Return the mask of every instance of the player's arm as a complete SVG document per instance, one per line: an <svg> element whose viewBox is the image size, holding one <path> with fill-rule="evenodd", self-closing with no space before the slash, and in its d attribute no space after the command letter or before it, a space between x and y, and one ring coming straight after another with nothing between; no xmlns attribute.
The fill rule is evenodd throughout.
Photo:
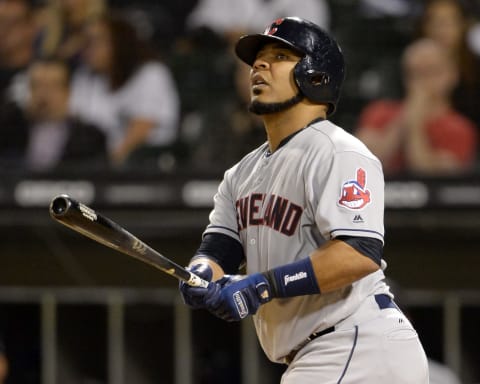
<svg viewBox="0 0 480 384"><path fill-rule="evenodd" d="M324 245L298 261L276 267L267 271L248 275L241 278L237 276L222 279L215 290L211 290L206 308L215 315L227 321L237 321L251 314L255 314L259 307L275 298L288 298L298 296L321 294L347 286L380 268L383 244L379 239L345 236L340 238L331 240Z"/></svg>
<svg viewBox="0 0 480 384"><path fill-rule="evenodd" d="M321 247L312 252L309 258L312 265L315 277L320 291L324 293L339 289L349 285L358 280L376 271L380 268L380 263L382 255L383 245L381 241L373 238L347 237L342 237L337 239L331 240Z"/></svg>
<svg viewBox="0 0 480 384"><path fill-rule="evenodd" d="M381 241L375 238L343 236L337 239L330 240L321 247L312 252L309 256L294 262L274 268L261 274L266 278L271 298L281 298L324 293L336 290L347 286L379 269L382 256L383 245Z"/></svg>

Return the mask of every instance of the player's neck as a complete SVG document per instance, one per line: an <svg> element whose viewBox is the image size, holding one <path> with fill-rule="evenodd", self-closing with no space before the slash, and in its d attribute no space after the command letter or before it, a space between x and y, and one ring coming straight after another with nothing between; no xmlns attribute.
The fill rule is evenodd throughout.
<svg viewBox="0 0 480 384"><path fill-rule="evenodd" d="M318 105L309 105L299 104L289 109L278 113L263 115L262 116L268 139L270 152L274 152L278 147L281 141L285 138L308 125L312 121L319 118L326 118L326 108Z"/></svg>

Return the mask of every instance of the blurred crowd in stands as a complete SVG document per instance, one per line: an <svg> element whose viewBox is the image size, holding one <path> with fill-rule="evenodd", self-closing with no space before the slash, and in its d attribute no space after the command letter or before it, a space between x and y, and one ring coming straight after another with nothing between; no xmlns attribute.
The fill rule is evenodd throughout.
<svg viewBox="0 0 480 384"><path fill-rule="evenodd" d="M248 68L234 57L233 44L242 34L261 31L273 20L283 16L294 15L310 19L334 34L342 46L347 62L347 77L338 110L331 120L360 137L382 161L387 177L407 174L439 176L473 172L479 169L478 150L480 119L480 49L479 4L473 0L341 0L192 0L151 2L146 0L0 0L0 166L2 170L25 172L48 172L64 170L158 172L190 171L221 172L266 140L261 122L247 111L249 97Z"/></svg>

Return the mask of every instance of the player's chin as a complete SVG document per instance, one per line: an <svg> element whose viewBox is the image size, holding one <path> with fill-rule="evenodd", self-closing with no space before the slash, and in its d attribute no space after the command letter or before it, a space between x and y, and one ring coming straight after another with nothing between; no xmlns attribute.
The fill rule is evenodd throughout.
<svg viewBox="0 0 480 384"><path fill-rule="evenodd" d="M256 88L257 89L252 89L250 95L250 100L252 101L257 100L257 99L262 97L263 93L264 92L260 89Z"/></svg>
<svg viewBox="0 0 480 384"><path fill-rule="evenodd" d="M250 99L251 103L271 103L275 101L270 97L268 96L267 92L260 90L255 93L252 92L251 97Z"/></svg>

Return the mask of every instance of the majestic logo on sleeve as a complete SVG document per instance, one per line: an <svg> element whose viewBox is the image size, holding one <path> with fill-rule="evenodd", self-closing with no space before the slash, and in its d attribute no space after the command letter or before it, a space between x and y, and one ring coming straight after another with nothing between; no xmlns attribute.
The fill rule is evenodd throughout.
<svg viewBox="0 0 480 384"><path fill-rule="evenodd" d="M366 187L366 173L364 169L358 168L356 172L356 180L350 180L344 183L342 187L340 198L338 202L339 205L348 209L355 210L359 210L363 208L371 202L370 191Z"/></svg>

